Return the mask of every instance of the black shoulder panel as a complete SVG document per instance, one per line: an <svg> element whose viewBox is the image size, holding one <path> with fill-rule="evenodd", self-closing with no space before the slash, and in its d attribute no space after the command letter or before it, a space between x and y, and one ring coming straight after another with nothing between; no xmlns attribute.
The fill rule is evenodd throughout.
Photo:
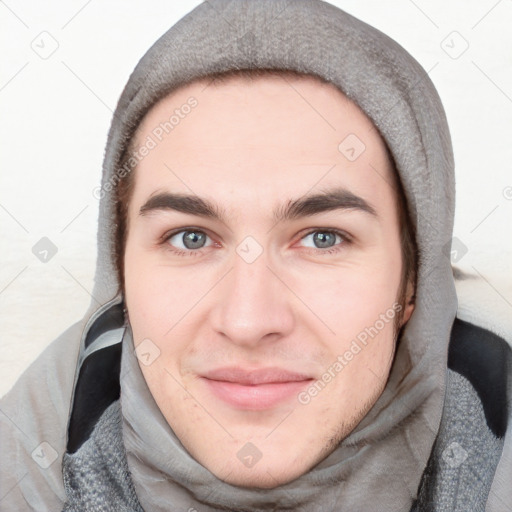
<svg viewBox="0 0 512 512"><path fill-rule="evenodd" d="M510 360L512 362L512 350L504 339L485 329L462 320L456 318L453 324L449 348L448 363L449 368L468 379L476 391L482 403L487 424L491 431L499 438L503 437L507 428L508 409L507 384Z"/></svg>
<svg viewBox="0 0 512 512"><path fill-rule="evenodd" d="M104 348L93 353L85 359L82 365L76 387L74 405L69 422L67 452L75 453L90 436L97 422L105 410L116 400L120 398L120 371L122 343Z"/></svg>
<svg viewBox="0 0 512 512"><path fill-rule="evenodd" d="M120 397L120 378L122 343L122 337L119 342L91 352L83 361L80 368L74 391L72 408L69 420L67 450L70 454L76 452L90 436L97 422L105 410L116 400ZM87 334L84 347L89 348L100 336L114 329L121 329L124 325L123 304L116 304L105 311L97 318Z"/></svg>

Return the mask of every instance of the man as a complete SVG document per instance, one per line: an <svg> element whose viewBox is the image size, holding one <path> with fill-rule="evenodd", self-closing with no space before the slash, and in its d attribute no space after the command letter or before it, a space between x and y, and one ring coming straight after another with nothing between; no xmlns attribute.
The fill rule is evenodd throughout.
<svg viewBox="0 0 512 512"><path fill-rule="evenodd" d="M382 510L510 510L510 348L496 335L455 318L457 305L447 247L452 235L454 204L453 159L448 129L440 100L426 73L401 47L379 32L326 3L310 0L288 3L277 0L228 2L222 0L200 5L165 34L140 61L121 96L109 135L100 192L99 253L94 295L103 305L92 304L82 333L77 325L65 332L2 402L2 436L12 457L2 477L11 490L1 502L6 509L119 510ZM33 402L26 418L15 409L28 400ZM33 376L49 379L42 389Z"/></svg>

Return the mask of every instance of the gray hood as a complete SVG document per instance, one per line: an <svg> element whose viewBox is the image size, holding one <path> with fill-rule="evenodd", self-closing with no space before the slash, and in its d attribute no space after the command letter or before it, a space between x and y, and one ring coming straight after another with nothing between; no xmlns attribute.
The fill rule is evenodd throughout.
<svg viewBox="0 0 512 512"><path fill-rule="evenodd" d="M446 383L448 342L457 304L451 266L445 248L452 236L455 191L452 147L445 114L438 94L424 69L399 45L384 34L326 2L311 0L235 0L214 0L198 6L163 35L142 58L129 79L115 111L104 160L98 241L98 262L93 295L103 303L113 298L117 289L113 242L115 231L113 193L108 191L120 166L122 154L143 116L158 100L184 82L208 73L238 68L286 68L322 76L337 86L372 119L392 152L406 195L417 234L419 265L416 308L402 335L387 387L371 411L331 455L309 473L281 488L265 491L236 488L216 479L185 452L153 401L132 355L133 343L128 330L123 349L121 396L128 461L143 508L161 510L181 493L202 507L235 504L239 510L256 510L271 502L285 508L311 510L324 502L327 511L335 503L345 503L344 510L378 510L408 510L415 495L440 425ZM92 302L89 314L98 307Z"/></svg>
<svg viewBox="0 0 512 512"><path fill-rule="evenodd" d="M316 0L214 0L201 4L165 33L141 59L124 89L113 118L104 161L98 239L98 259L93 296L103 304L115 297L118 286L114 262L115 206L109 184L115 182L122 154L140 121L151 106L182 83L205 74L237 68L286 68L322 76L338 87L370 117L389 146L406 193L420 255L415 311L403 332L386 390L365 418L331 455L307 474L285 486L267 491L237 488L218 480L187 454L170 429L150 395L138 367L133 360L133 342L128 328L123 347L121 395L128 460L142 507L156 511L182 494L203 510L223 504L236 504L238 510L257 510L271 502L285 508L310 510L324 502L326 511L340 502L349 511L392 510L409 510L440 425L446 384L448 343L457 305L451 266L444 247L451 241L454 213L454 161L446 117L438 95L426 72L400 45L382 33L328 3ZM97 301L91 302L89 315L97 309Z"/></svg>

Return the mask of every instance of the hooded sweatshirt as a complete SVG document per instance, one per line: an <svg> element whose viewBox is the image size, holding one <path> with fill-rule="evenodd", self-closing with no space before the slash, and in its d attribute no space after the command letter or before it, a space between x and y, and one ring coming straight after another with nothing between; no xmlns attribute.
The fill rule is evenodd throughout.
<svg viewBox="0 0 512 512"><path fill-rule="evenodd" d="M167 31L144 55L130 77L114 113L104 158L98 233L98 254L93 299L82 321L71 326L37 359L0 403L2 458L0 510L131 511L297 510L310 511L512 511L511 350L505 341L491 332L456 318L457 303L449 251L453 225L455 188L453 154L446 118L440 99L426 72L397 42L332 5L319 0L211 0L198 6ZM219 480L188 453L162 415L147 386L135 355L131 328L124 315L124 301L118 290L114 255L115 223L114 187L125 149L144 115L160 99L184 83L209 73L244 68L285 68L317 75L331 82L359 106L374 123L389 148L404 189L417 240L419 255L415 311L401 334L388 382L381 396L356 428L319 464L293 482L271 489L241 488Z"/></svg>

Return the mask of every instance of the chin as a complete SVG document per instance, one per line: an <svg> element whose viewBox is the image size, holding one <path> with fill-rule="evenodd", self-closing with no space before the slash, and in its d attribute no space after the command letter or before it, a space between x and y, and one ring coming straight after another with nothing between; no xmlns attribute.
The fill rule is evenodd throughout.
<svg viewBox="0 0 512 512"><path fill-rule="evenodd" d="M250 468L228 467L218 472L213 468L207 468L218 478L231 485L247 488L268 489L272 489L290 482L307 472L310 468L297 469L296 465L293 472L289 472L293 464L288 464L283 469L281 461L276 464L271 464L263 465L261 461L257 466Z"/></svg>
<svg viewBox="0 0 512 512"><path fill-rule="evenodd" d="M221 447L213 453L207 454L203 453L197 460L219 479L231 485L249 488L271 489L289 483L306 473L325 457L325 446L315 446L312 442L298 444L289 440L298 438L296 434L292 435L287 436L279 436L272 442L264 436L257 438L252 437L252 441L241 440L229 442L229 446Z"/></svg>

